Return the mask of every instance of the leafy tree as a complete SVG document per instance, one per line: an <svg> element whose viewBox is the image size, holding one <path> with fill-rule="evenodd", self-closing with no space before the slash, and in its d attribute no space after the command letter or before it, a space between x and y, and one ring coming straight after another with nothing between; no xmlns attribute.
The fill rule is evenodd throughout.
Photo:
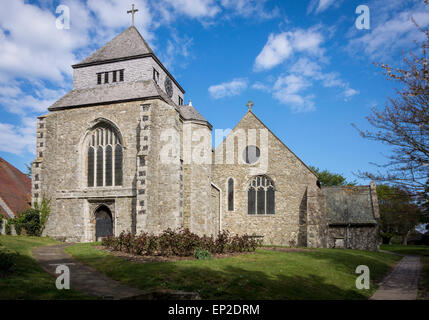
<svg viewBox="0 0 429 320"><path fill-rule="evenodd" d="M328 170L322 170L316 167L310 165L310 169L314 171L318 177L319 180L322 186L337 186L352 185L356 185L356 182L348 182L344 176L340 174L336 173L329 172Z"/></svg>
<svg viewBox="0 0 429 320"><path fill-rule="evenodd" d="M32 176L32 168L33 162L32 162L29 164L26 163L26 165L25 163L26 169L27 172L25 174L29 177L31 178Z"/></svg>
<svg viewBox="0 0 429 320"><path fill-rule="evenodd" d="M392 237L395 236L400 236L404 245L407 245L407 241L410 234L421 221L421 211L417 204L416 204L412 193L407 190L395 186L381 185L377 185L376 189L379 203L380 217L379 230L384 244L389 244Z"/></svg>
<svg viewBox="0 0 429 320"><path fill-rule="evenodd" d="M398 68L385 64L375 64L383 69L384 75L390 80L398 82L402 88L396 90L396 98L389 98L384 108L380 110L375 107L372 110L372 114L367 117L368 122L374 127L373 131L364 131L359 129L353 124L363 138L378 141L392 147L392 153L388 156L385 164L375 164L379 169L377 173L365 172L358 172L358 176L384 183L395 185L399 188L408 190L422 203L428 206L429 195L429 65L428 61L429 35L429 29L420 28L416 25L425 35L425 40L419 44L419 53L411 53L410 58L403 57L404 68ZM386 170L380 173L380 169Z"/></svg>

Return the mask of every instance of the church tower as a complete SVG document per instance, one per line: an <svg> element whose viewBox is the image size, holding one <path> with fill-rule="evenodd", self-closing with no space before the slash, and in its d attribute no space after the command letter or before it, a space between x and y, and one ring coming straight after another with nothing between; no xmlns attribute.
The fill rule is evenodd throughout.
<svg viewBox="0 0 429 320"><path fill-rule="evenodd" d="M48 108L48 114L38 118L37 129L37 156L33 165L33 203L41 201L43 197L51 199L51 212L44 234L70 241L94 241L109 235L119 235L122 231L135 233L146 232L158 233L168 228L188 227L200 234L212 234L218 231L211 223L213 219L210 206L211 176L211 166L207 163L194 163L191 158L195 147L201 148L211 154L211 125L190 105L183 105L185 91L164 66L135 27L131 26L78 64L73 65L73 89ZM205 137L195 142L196 135Z"/></svg>

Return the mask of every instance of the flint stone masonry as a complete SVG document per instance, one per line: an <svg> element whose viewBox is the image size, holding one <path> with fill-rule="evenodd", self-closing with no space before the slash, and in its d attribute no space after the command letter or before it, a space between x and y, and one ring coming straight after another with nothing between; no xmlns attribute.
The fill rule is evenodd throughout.
<svg viewBox="0 0 429 320"><path fill-rule="evenodd" d="M109 225L108 231L118 236L122 231L137 234L144 232L157 234L167 229L187 228L200 235L216 235L225 229L233 234L248 234L262 238L264 243L289 246L334 247L346 243L349 248L376 250L378 244L376 225L379 215L374 185L356 188L359 192L342 194L348 190L321 188L315 174L249 110L235 128L216 149L212 149L212 126L192 105L178 106L178 97L183 98L184 91L173 78L173 96L170 100L166 93L163 82L168 74L135 27L131 27L79 64L74 66L74 88L50 107L48 114L37 119L37 156L33 165L33 204L46 197L51 200L51 212L43 234L63 240L81 242L96 241L97 226ZM99 170L92 166L88 151L93 132L101 126L114 132L122 147L122 161L102 155L95 157L107 169L106 157L122 167L122 185L88 187L88 170ZM274 186L275 214L248 214L248 185L258 176L262 176ZM96 73L124 69L124 82L97 85ZM252 164L244 163L243 152L248 145L260 148L259 158ZM232 212L228 210L228 179L234 180L234 206ZM100 208L108 212L103 225L95 215ZM160 74L158 85L152 78L154 66ZM348 209L348 220L344 222L344 208Z"/></svg>

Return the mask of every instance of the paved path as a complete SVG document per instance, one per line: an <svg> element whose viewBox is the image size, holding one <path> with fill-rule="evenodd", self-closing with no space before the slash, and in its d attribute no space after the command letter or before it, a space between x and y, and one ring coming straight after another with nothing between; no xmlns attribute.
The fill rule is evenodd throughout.
<svg viewBox="0 0 429 320"><path fill-rule="evenodd" d="M70 268L70 286L89 295L101 297L104 299L122 299L145 295L144 291L134 288L126 286L96 271L90 267L72 258L64 252L64 248L71 244L62 244L60 245L39 247L33 250L34 257L41 265L45 270L56 278L60 275L55 273L56 267L61 264L66 265Z"/></svg>
<svg viewBox="0 0 429 320"><path fill-rule="evenodd" d="M418 284L421 267L420 257L416 256L404 256L402 260L398 263L392 272L385 278L380 287L371 298L371 300L417 300Z"/></svg>

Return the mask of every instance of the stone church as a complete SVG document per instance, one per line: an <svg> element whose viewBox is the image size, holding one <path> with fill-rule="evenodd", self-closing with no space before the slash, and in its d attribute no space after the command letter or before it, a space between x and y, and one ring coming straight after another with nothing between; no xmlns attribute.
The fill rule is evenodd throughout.
<svg viewBox="0 0 429 320"><path fill-rule="evenodd" d="M185 90L164 66L134 26L131 26L81 62L72 66L74 74L73 89L49 107L49 113L37 119L37 152L32 171L32 203L39 202L44 197L51 199L51 211L44 233L55 238L80 242L95 241L109 235L117 235L124 231L137 234L142 232L159 233L166 229L187 228L198 234L215 235L222 230L259 237L267 244L316 247L341 247L373 250L378 248L377 222L378 208L374 183L369 186L322 188L314 172L293 153L251 110L252 102L248 104L249 110L235 127L214 150L212 146L212 125L190 104L184 105Z"/></svg>

